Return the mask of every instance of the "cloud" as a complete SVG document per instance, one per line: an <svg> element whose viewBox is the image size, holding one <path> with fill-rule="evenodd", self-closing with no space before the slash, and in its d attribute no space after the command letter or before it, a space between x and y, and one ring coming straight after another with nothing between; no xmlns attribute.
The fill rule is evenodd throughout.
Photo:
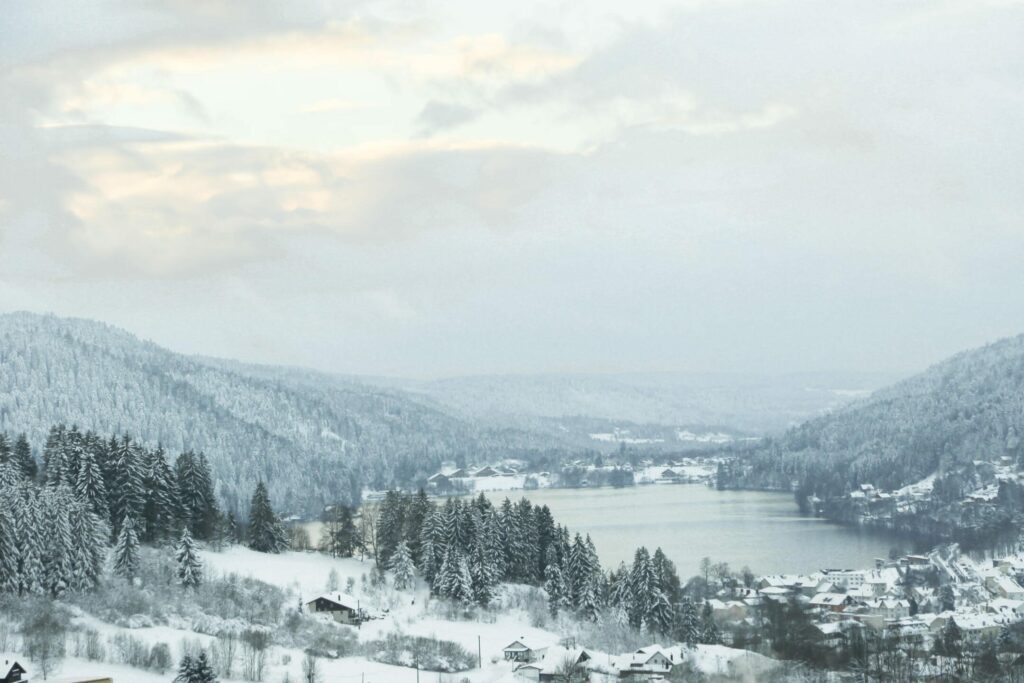
<svg viewBox="0 0 1024 683"><path fill-rule="evenodd" d="M422 136L428 137L436 133L450 129L473 120L479 115L479 111L467 106L430 100L423 108L417 117L416 122Z"/></svg>

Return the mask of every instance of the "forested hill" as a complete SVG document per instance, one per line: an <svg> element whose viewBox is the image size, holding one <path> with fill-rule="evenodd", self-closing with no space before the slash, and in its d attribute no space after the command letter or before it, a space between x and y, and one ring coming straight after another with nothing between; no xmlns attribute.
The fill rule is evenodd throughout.
<svg viewBox="0 0 1024 683"><path fill-rule="evenodd" d="M978 461L996 462L1009 455L1015 464L1021 453L1020 435L1024 434L1024 335L959 354L917 375L825 416L812 419L774 439L767 440L749 454L747 466L727 475L726 485L788 488L798 481L806 492L824 496L842 495L867 482L888 491L913 483L935 472L960 476Z"/></svg>
<svg viewBox="0 0 1024 683"><path fill-rule="evenodd" d="M35 450L42 449L50 425L61 422L105 435L126 432L147 445L163 445L168 451L201 450L208 456L219 491L229 506L246 501L258 480L267 480L282 510L315 513L325 502L351 502L363 485L380 487L409 482L436 470L442 460L480 459L529 453L542 446L540 439L524 432L483 430L420 401L392 392L312 372L212 361L176 354L116 328L92 321L19 313L0 316L0 431L27 434Z"/></svg>

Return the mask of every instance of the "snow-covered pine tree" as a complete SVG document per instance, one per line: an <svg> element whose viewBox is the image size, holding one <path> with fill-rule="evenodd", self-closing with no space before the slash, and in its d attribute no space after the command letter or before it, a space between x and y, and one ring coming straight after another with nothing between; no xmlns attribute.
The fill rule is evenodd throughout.
<svg viewBox="0 0 1024 683"><path fill-rule="evenodd" d="M425 516L420 532L420 556L417 566L421 575L432 587L443 558L444 550L441 544L441 513L435 509Z"/></svg>
<svg viewBox="0 0 1024 683"><path fill-rule="evenodd" d="M89 590L98 585L101 578L109 534L107 526L83 501L75 499L71 506L69 514L72 545L71 551L73 570L71 588L80 591Z"/></svg>
<svg viewBox="0 0 1024 683"><path fill-rule="evenodd" d="M713 617L713 612L710 604L705 602L702 610L700 642L704 644L719 644L721 641L721 636L717 625Z"/></svg>
<svg viewBox="0 0 1024 683"><path fill-rule="evenodd" d="M655 594L651 602L650 608L645 619L648 629L654 634L667 635L671 633L673 621L673 612L672 607L665 593L659 589L655 589Z"/></svg>
<svg viewBox="0 0 1024 683"><path fill-rule="evenodd" d="M108 497L102 471L93 453L87 450L82 453L81 461L79 465L75 491L78 497L87 503L92 511L103 519L109 518Z"/></svg>
<svg viewBox="0 0 1024 683"><path fill-rule="evenodd" d="M483 531L486 550L492 562L496 583L500 583L506 573L504 548L502 544L502 537L499 514L492 508L484 515Z"/></svg>
<svg viewBox="0 0 1024 683"><path fill-rule="evenodd" d="M214 531L219 515L208 464L204 455L186 451L177 458L175 467L180 503L180 513L176 516L189 525L193 536L200 540L209 540Z"/></svg>
<svg viewBox="0 0 1024 683"><path fill-rule="evenodd" d="M74 499L67 487L62 484L56 488L48 488L40 493L40 507L42 514L42 526L39 532L47 541L43 546L42 564L43 570L43 589L53 597L61 597L73 584L73 547L68 513Z"/></svg>
<svg viewBox="0 0 1024 683"><path fill-rule="evenodd" d="M399 590L405 590L414 586L415 580L415 567L410 549L407 543L404 540L399 542L392 554L389 567L394 574L394 587Z"/></svg>
<svg viewBox="0 0 1024 683"><path fill-rule="evenodd" d="M435 574L432 584L432 591L437 595L444 597L452 597L457 590L456 585L458 578L458 567L459 563L458 552L455 547L443 549L442 560Z"/></svg>
<svg viewBox="0 0 1024 683"><path fill-rule="evenodd" d="M16 593L18 589L18 570L14 522L13 518L6 505L0 505L0 550L0 589L0 593ZM7 486L0 485L0 499L10 500L12 495Z"/></svg>
<svg viewBox="0 0 1024 683"><path fill-rule="evenodd" d="M469 568L469 564L465 557L461 557L457 565L456 580L453 586L451 598L457 601L467 605L474 602L474 594L472 576Z"/></svg>
<svg viewBox="0 0 1024 683"><path fill-rule="evenodd" d="M580 589L578 608L579 615L584 619L590 621L597 621L600 613L600 598L599 575L596 573L591 573L584 582Z"/></svg>
<svg viewBox="0 0 1024 683"><path fill-rule="evenodd" d="M141 514L144 501L144 491L139 459L139 452L127 434L118 443L117 449L112 455L112 484L108 492L110 499L110 509L113 533L118 537L125 518L132 517L135 535L139 532L137 520L141 519Z"/></svg>
<svg viewBox="0 0 1024 683"><path fill-rule="evenodd" d="M544 587L548 597L548 608L551 615L554 616L562 609L567 606L568 599L566 593L566 588L560 567L554 563L550 563L545 570L545 580Z"/></svg>
<svg viewBox="0 0 1024 683"><path fill-rule="evenodd" d="M25 433L21 433L18 437L13 448L11 462L18 467L25 478L32 480L36 479L38 467L32 455L30 444Z"/></svg>
<svg viewBox="0 0 1024 683"><path fill-rule="evenodd" d="M165 451L161 448L145 453L142 469L145 500L142 513L145 527L143 535L144 540L154 542L172 538L175 531L180 505L178 498L177 480L166 459Z"/></svg>
<svg viewBox="0 0 1024 683"><path fill-rule="evenodd" d="M282 526L273 511L266 486L263 482L258 482L250 503L249 532L249 547L259 552L274 553L279 553L287 548L287 542Z"/></svg>
<svg viewBox="0 0 1024 683"><path fill-rule="evenodd" d="M633 565L629 577L629 587L630 601L626 608L630 618L630 623L638 629L648 616L656 587L656 582L649 554L645 547L639 547L635 553Z"/></svg>
<svg viewBox="0 0 1024 683"><path fill-rule="evenodd" d="M44 593L43 547L41 516L38 498L33 486L26 482L18 487L13 498L18 501L15 510L15 534L18 551L18 591L20 595L39 595Z"/></svg>
<svg viewBox="0 0 1024 683"><path fill-rule="evenodd" d="M116 574L130 581L136 576L139 565L139 542L135 527L134 519L130 516L124 518L113 551L113 569Z"/></svg>
<svg viewBox="0 0 1024 683"><path fill-rule="evenodd" d="M472 594L473 601L482 606L488 605L493 598L494 590L500 579L492 556L488 551L486 540L482 528L482 522L480 522L481 529L474 538L473 545L469 559L469 569L471 578Z"/></svg>
<svg viewBox="0 0 1024 683"><path fill-rule="evenodd" d="M201 584L203 579L202 566L197 547L187 526L183 531L176 549L176 572L179 582L186 588L193 588Z"/></svg>
<svg viewBox="0 0 1024 683"><path fill-rule="evenodd" d="M696 606L689 597L684 597L679 605L675 637L680 641L691 646L699 642L701 638L701 620Z"/></svg>
<svg viewBox="0 0 1024 683"><path fill-rule="evenodd" d="M195 660L195 681L192 683L217 683L217 678L213 669L208 660L206 652L202 651Z"/></svg>

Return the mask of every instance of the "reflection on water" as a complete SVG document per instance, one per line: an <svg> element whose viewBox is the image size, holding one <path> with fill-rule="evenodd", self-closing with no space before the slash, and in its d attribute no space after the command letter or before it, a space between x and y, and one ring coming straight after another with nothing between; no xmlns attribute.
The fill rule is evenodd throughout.
<svg viewBox="0 0 1024 683"><path fill-rule="evenodd" d="M695 574L701 557L727 562L736 570L747 564L756 574L808 572L827 567L870 567L876 557L886 557L893 546L910 549L910 544L887 532L841 527L818 519L800 515L790 494L748 491L719 491L700 485L656 485L614 489L549 489L490 493L489 497L497 503L507 496L514 499L524 496L535 503L549 505L556 520L574 531L591 534L605 567L631 561L634 550L642 544L652 550L659 545L678 566L681 577Z"/></svg>

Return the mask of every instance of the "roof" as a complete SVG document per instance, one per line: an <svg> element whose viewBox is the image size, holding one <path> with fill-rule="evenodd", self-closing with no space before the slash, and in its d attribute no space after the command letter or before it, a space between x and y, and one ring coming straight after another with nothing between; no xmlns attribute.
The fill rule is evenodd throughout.
<svg viewBox="0 0 1024 683"><path fill-rule="evenodd" d="M354 597L350 595L342 593L331 593L329 594L322 594L305 603L308 605L322 599L349 609L358 609L359 601Z"/></svg>
<svg viewBox="0 0 1024 683"><path fill-rule="evenodd" d="M840 606L853 599L849 595L837 593L819 593L811 599L810 604L817 606Z"/></svg>
<svg viewBox="0 0 1024 683"><path fill-rule="evenodd" d="M527 651L525 650L535 651L550 648L550 643L542 643L533 638L524 637L520 637L505 647L502 651Z"/></svg>

